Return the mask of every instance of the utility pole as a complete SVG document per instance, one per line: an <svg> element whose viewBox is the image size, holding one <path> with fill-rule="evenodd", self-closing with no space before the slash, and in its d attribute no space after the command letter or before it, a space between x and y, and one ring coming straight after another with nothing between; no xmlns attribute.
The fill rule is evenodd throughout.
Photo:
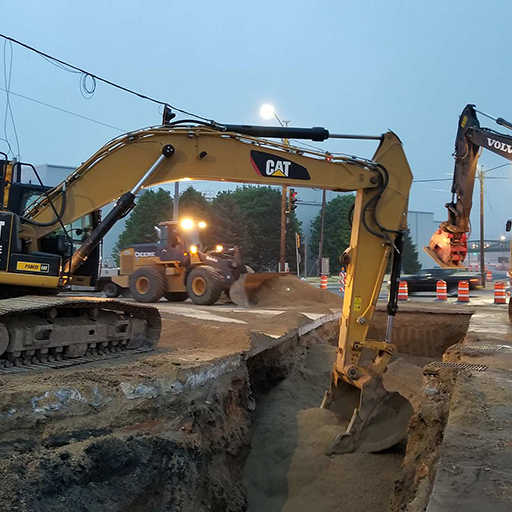
<svg viewBox="0 0 512 512"><path fill-rule="evenodd" d="M179 181L176 181L175 184L174 196L173 203L173 221L178 221L179 213Z"/></svg>
<svg viewBox="0 0 512 512"><path fill-rule="evenodd" d="M485 261L484 246L484 176L483 167L481 167L478 172L478 176L480 183L480 271L481 275L482 285L485 289L486 283Z"/></svg>
<svg viewBox="0 0 512 512"><path fill-rule="evenodd" d="M318 275L321 276L321 268L323 256L324 234L325 207L326 205L326 191L324 188L322 196L321 220L320 238L319 247L318 272Z"/></svg>
<svg viewBox="0 0 512 512"><path fill-rule="evenodd" d="M279 272L285 272L285 259L286 237L286 217L287 187L283 185L282 190L281 213L281 226L280 249L280 257Z"/></svg>
<svg viewBox="0 0 512 512"><path fill-rule="evenodd" d="M306 278L308 277L307 268L308 257L307 244L308 243L306 235L304 234L303 242L304 246L304 277ZM512 245L512 240L511 243Z"/></svg>

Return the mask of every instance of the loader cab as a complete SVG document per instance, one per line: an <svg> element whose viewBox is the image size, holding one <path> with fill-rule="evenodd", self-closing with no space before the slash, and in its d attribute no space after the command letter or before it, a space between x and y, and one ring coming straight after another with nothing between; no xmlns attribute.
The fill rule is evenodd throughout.
<svg viewBox="0 0 512 512"><path fill-rule="evenodd" d="M199 235L199 230L196 223L190 225L186 223L186 229L183 227L182 222L172 221L160 222L156 228L158 239L156 246L156 255L163 261L179 261L183 264L187 265L189 261L193 259L197 253L202 247Z"/></svg>

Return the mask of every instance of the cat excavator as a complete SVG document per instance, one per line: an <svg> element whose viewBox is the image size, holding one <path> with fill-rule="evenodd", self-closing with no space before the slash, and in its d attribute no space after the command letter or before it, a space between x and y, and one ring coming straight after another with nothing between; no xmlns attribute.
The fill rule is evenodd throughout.
<svg viewBox="0 0 512 512"><path fill-rule="evenodd" d="M22 164L5 159L2 164L4 200L0 218L1 231L0 288L5 293L22 296L31 290L31 296L0 302L0 361L12 363L45 361L45 354L58 352L63 358L80 357L93 345L115 342L120 337L125 345L155 345L159 330L159 319L154 317L154 309L124 302L48 297L44 294L60 292L71 282L94 284L97 274L98 245L112 226L133 208L137 194L142 188L183 180L211 180L275 186L310 187L343 192L356 191L350 245L341 257L347 275L337 354L330 383L321 406L333 411L349 423L347 429L336 437L327 449L328 454L351 452L357 450L372 452L389 448L404 438L412 411L411 404L397 392L387 392L383 385L383 374L396 349L392 341L392 326L397 307L398 286L409 193L412 181L412 174L400 141L392 131L374 136L334 134L323 128L298 128L219 124L187 120L173 120L174 116L166 106L162 125L128 133L110 141L54 188L22 183L20 179ZM295 147L277 140L306 139L321 142L329 138L369 140L379 144L372 158L364 158ZM392 257L392 267L386 340L381 341L366 339L387 266ZM115 205L103 220L99 221L98 210L114 201ZM267 220L279 229L280 219L269 216ZM246 288L255 289L247 273ZM30 194L35 187L39 196L34 198Z"/></svg>

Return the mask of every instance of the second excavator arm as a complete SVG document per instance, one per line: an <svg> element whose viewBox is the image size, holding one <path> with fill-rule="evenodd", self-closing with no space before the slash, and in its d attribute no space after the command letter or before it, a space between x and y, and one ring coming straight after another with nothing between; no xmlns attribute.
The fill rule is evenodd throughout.
<svg viewBox="0 0 512 512"><path fill-rule="evenodd" d="M424 247L426 251L440 266L447 268L454 267L462 267L467 253L467 234L470 230L470 216L473 192L479 155L482 148L489 150L507 159L512 161L512 136L502 134L488 128L480 127L475 106L468 104L460 115L455 145L455 165L451 192L453 198L446 205L448 212L448 220L442 223L432 237L428 247ZM496 122L501 125L512 129L511 124L502 118L497 118Z"/></svg>
<svg viewBox="0 0 512 512"><path fill-rule="evenodd" d="M337 438L329 449L330 453L362 449L375 452L393 445L404 437L412 410L408 401L397 393L387 393L382 384L382 375L395 350L391 337L392 319L396 310L396 290L399 277L402 235L407 228L407 208L412 175L400 141L392 131L375 138L380 143L372 159L332 155L314 151L308 151L260 138L261 135L284 138L301 136L301 132L240 126L218 129L202 125L186 126L174 124L131 133L110 142L83 164L63 183L33 205L27 216L40 225L33 227L38 238L53 230L48 225L60 209L65 196L65 208L60 221L67 224L119 198L130 206L138 189L184 179L225 181L279 186L310 187L340 191L356 191L356 196L350 245L342 257L347 273L346 289L340 326L338 351L330 388L322 405L333 410L350 423L348 430ZM389 260L394 252L395 256L392 288L395 299L390 301L388 335L386 341L371 341L366 338ZM314 129L302 135L322 140L330 135L325 129ZM361 356L364 350L375 354L370 363L363 363ZM68 265L71 272L79 263L84 254ZM268 217L268 222L279 228L280 219Z"/></svg>

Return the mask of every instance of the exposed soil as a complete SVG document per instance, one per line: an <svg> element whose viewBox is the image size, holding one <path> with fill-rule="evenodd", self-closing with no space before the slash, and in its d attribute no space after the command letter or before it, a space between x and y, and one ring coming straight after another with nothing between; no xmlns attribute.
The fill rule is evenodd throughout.
<svg viewBox="0 0 512 512"><path fill-rule="evenodd" d="M440 358L448 347L461 341L466 334L471 316L471 313L463 313L419 312L404 310L400 310L394 321L392 342L397 346L398 351L414 356ZM385 340L387 315L386 311L376 311L369 330L368 337L372 339Z"/></svg>
<svg viewBox="0 0 512 512"><path fill-rule="evenodd" d="M323 453L332 439L346 428L332 412L318 408L328 383L336 352L334 347L326 343L319 343L309 347L303 364L294 368L286 379L258 400L258 406L255 413L251 449L245 468L244 476L248 489L248 511L252 511L329 512L336 510L353 511L386 511L393 491L393 483L399 475L405 446L399 446L379 454L351 454L340 456L328 457ZM390 365L385 382L387 389L399 391L415 401L421 389L422 368L409 362L402 357Z"/></svg>
<svg viewBox="0 0 512 512"><path fill-rule="evenodd" d="M395 492L388 512L422 512L426 510L433 486L440 454L439 450L442 442L449 413L455 375L451 370L444 370L437 375L426 377L422 394L417 409L410 422L407 450L400 476L395 483Z"/></svg>
<svg viewBox="0 0 512 512"><path fill-rule="evenodd" d="M402 508L409 503L423 503L429 491L428 466L434 462L447 414L447 403L420 392L422 366L442 353L443 348L458 342L469 316L443 314L424 318L418 313L401 313L396 320L396 341L402 353L396 355L383 379L387 389L401 392L416 408L404 469L400 470L406 447L401 445L380 454L355 454L331 457L324 456L325 447L344 427L332 413L317 408L328 385L336 351L338 321L332 321L299 339L295 329L312 321L297 309L272 316L241 312L242 318L252 316L251 324L207 324L203 321L165 318L159 350L116 366L108 363L26 377L0 378L0 428L4 431L0 444L0 509L19 512L66 511L100 512L239 511L333 511L386 511L393 492L393 482L398 479L392 510L416 512L420 508ZM328 292L320 291L290 276L294 293L283 289L277 303L280 311L285 304L303 304L307 311L329 312L340 307L340 298ZM383 340L385 315L377 313L370 335ZM234 367L217 377L215 364L227 362ZM275 346L275 337L290 332L285 342ZM408 330L406 337L398 336L400 328ZM305 287L308 293L301 296L300 288ZM437 333L429 344L432 329ZM200 379L213 375L202 385ZM33 400L31 411L25 404Z"/></svg>
<svg viewBox="0 0 512 512"><path fill-rule="evenodd" d="M321 290L307 283L292 275L289 275L270 280L264 283L254 298L255 304L258 307L272 308L272 307L280 309L284 307L298 307L302 306L312 308L319 312L330 312L330 308L334 308L341 309L343 302L341 297L326 290Z"/></svg>

